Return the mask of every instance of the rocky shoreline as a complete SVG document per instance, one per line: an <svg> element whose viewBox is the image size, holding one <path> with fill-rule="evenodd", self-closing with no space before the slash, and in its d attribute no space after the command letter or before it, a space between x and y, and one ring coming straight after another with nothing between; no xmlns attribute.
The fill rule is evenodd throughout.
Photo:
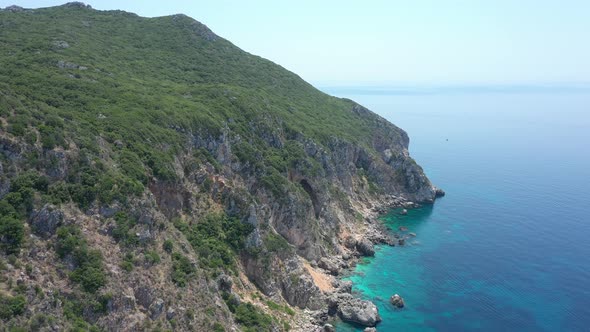
<svg viewBox="0 0 590 332"><path fill-rule="evenodd" d="M323 332L336 331L331 322L340 320L368 327L364 331L377 331L375 327L381 320L378 310L376 305L370 301L361 299L352 294L352 282L340 279L354 269L359 261L364 257L374 256L375 252L374 245L405 245L406 238L415 236L415 233L399 234L406 231L400 228L400 232L392 233L378 218L394 209L402 209L399 215L407 215L407 209L419 208L421 204L409 201L403 198L390 195L373 205L372 209L364 211L365 219L363 234L350 235L343 240L343 247L347 249L342 254L328 257L322 257L319 262L312 261L309 265L330 276L331 289L325 292L325 307L318 310L304 310L295 323L295 331L306 331ZM444 196L444 191L436 189L437 197ZM397 304L392 302L395 307L402 308Z"/></svg>

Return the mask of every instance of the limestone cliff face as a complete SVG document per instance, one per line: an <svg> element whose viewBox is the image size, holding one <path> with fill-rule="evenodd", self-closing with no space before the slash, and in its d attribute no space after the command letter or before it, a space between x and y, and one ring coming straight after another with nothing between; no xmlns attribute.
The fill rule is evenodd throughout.
<svg viewBox="0 0 590 332"><path fill-rule="evenodd" d="M263 178L233 154L236 146L242 143L240 136L226 130L218 137L202 137L194 133L186 134L186 144L176 158L178 181L170 182L153 179L142 197L133 201L130 211L139 220L133 231L141 242L158 244L168 238L186 249L184 253L197 265L200 257L191 252L185 237L170 225L170 220L180 217L196 221L210 209L222 210L254 226L254 230L248 237L248 250L239 256L239 269L243 279L233 277L233 292L243 299L256 290L276 302L284 302L294 307L322 310L328 306L332 286L319 285L311 273L330 274L330 270L316 264L326 257L337 258L335 272L351 265L341 257L358 255L358 248L346 244L352 235L357 242L365 238L366 219L376 208L387 207L393 196L417 203L432 203L435 197L435 189L407 151L408 137L405 132L360 106L355 106L354 111L360 111L368 118L379 123L379 130L372 133L373 147L368 147L335 138L324 146L304 137L291 138L303 146L306 156L321 166L312 174L303 166L296 165L286 171L286 189L278 196L262 184ZM83 227L87 238L108 258L109 292L115 295L109 300L107 316L85 316L88 320L108 329L124 325L130 330L140 330L154 321L165 320L168 309L178 327L198 326L208 328L210 319L197 313L213 306L220 322L228 328L236 324L230 319L222 318L227 309L215 279L199 273L194 276L189 289L178 289L167 279L165 270L174 262L166 262L157 267L143 264L130 273L120 270L124 252L109 237L114 226L108 221L122 207L116 203L106 206L92 205L86 210L79 210L73 205L41 207L30 214L29 222L33 238L27 250L30 264L41 267L35 279L46 287L54 287L56 281L46 277L62 273L50 265L52 260L59 261L58 257L42 255L34 248L49 245L59 224L75 224ZM52 163L43 173L55 180L67 177L73 172L66 166L79 157L75 151L46 151L41 153ZM1 145L3 154L9 158L2 167L18 165L18 156L36 148L4 138ZM191 169L191 152L203 148L210 152L220 164L216 167L208 162ZM274 130L263 134L268 143L281 147L288 141L284 132ZM57 293L40 302L40 306L48 306L47 302L56 299ZM285 244L277 249L269 245L269 240ZM47 308L48 312L60 316L59 308ZM11 185L6 179L0 188L7 188ZM158 249L165 262L167 254ZM194 314L189 319L186 311Z"/></svg>
<svg viewBox="0 0 590 332"><path fill-rule="evenodd" d="M228 213L238 215L256 227L250 237L249 246L254 247L263 247L263 238L277 234L288 242L291 248L272 255L269 262L266 256L262 259L246 254L242 256L243 271L248 277L264 294L272 297L280 296L290 304L298 307L318 309L323 305L323 295L303 266L303 262L318 262L324 257L344 254L352 251L344 246L347 234L363 234L366 211L379 207L386 207L392 196L411 202L422 203L432 203L435 198L435 189L421 169L408 154L409 139L405 132L360 105L354 105L352 112L358 112L377 124L378 129L371 133L373 145L366 147L344 140L334 139L324 146L304 137L294 137L296 141L303 145L306 155L322 166L312 174L297 166L287 170L287 179L292 186L278 197L261 185L261 178L251 171L251 165L242 162L231 153L234 145L241 143L240 138L229 131L217 138L191 137L195 148L206 148L222 162L223 168L217 173L206 173L208 177L214 177L216 181L212 195L221 195L224 208ZM267 143L280 147L285 144L287 135L279 129L261 133ZM195 174L183 174L185 178L203 179L204 174L202 169ZM166 198L162 197L159 201L167 207Z"/></svg>

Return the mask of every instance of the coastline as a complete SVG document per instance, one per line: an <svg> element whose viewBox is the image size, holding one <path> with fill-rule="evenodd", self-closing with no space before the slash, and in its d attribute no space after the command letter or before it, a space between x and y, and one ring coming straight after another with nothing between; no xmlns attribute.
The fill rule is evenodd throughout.
<svg viewBox="0 0 590 332"><path fill-rule="evenodd" d="M374 256L375 250L374 245L405 246L405 240L412 235L390 230L380 218L393 210L401 209L400 215L406 214L408 209L420 208L425 204L433 204L435 201L419 203L410 201L400 196L388 195L368 204L367 207L357 209L363 216L363 223L352 233L343 235L340 239L344 249L340 254L329 257L324 257L318 262L313 261L307 263L308 271L326 298L326 305L318 310L302 309L295 318L293 331L309 331L318 332L336 331L333 324L340 321L366 327L368 331L376 331L375 326L382 320L375 304L368 300L364 300L352 293L353 282L342 279L352 272L363 258ZM436 189L437 197L444 196L444 191Z"/></svg>

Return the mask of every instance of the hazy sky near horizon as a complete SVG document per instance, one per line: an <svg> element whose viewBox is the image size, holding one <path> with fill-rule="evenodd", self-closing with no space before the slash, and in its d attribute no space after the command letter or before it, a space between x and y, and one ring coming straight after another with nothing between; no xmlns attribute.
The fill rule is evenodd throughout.
<svg viewBox="0 0 590 332"><path fill-rule="evenodd" d="M150 17L184 13L209 26L214 32L247 51L269 59L298 74L310 82L329 85L397 83L435 84L448 83L569 83L590 82L590 0L482 0L450 1L430 0L314 1L310 0L290 1L266 0L238 1L217 0L213 1L94 0L85 2L97 10L120 9ZM46 7L62 4L68 0L0 0L0 8L14 4L28 8Z"/></svg>

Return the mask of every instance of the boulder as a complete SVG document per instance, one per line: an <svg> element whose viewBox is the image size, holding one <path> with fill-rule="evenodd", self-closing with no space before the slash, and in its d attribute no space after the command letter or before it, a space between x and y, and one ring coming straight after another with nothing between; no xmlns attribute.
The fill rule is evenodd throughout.
<svg viewBox="0 0 590 332"><path fill-rule="evenodd" d="M171 308L169 308L166 313L166 318L167 320L171 320L176 316L176 312L175 309Z"/></svg>
<svg viewBox="0 0 590 332"><path fill-rule="evenodd" d="M367 326L371 327L376 325L381 319L376 305L370 301L358 299L349 294L340 294L337 298L337 312L340 318L344 321L355 323L363 326Z"/></svg>
<svg viewBox="0 0 590 332"><path fill-rule="evenodd" d="M339 286L337 289L338 292L345 293L351 293L352 291L352 285L353 285L352 281L341 281Z"/></svg>
<svg viewBox="0 0 590 332"><path fill-rule="evenodd" d="M336 330L334 326L330 324L325 324L322 329L322 332L336 332Z"/></svg>
<svg viewBox="0 0 590 332"><path fill-rule="evenodd" d="M402 209L400 213L400 215L407 215L408 213L407 209Z"/></svg>
<svg viewBox="0 0 590 332"><path fill-rule="evenodd" d="M391 304L395 306L397 308L403 308L405 305L403 298L399 295L398 294L394 294L390 299Z"/></svg>
<svg viewBox="0 0 590 332"><path fill-rule="evenodd" d="M58 41L54 41L53 44L56 48L60 48L63 49L68 48L71 46L65 41L60 40Z"/></svg>
<svg viewBox="0 0 590 332"><path fill-rule="evenodd" d="M377 329L374 327L368 327L364 329L363 332L377 332Z"/></svg>
<svg viewBox="0 0 590 332"><path fill-rule="evenodd" d="M375 252L375 250L373 244L369 240L365 239L361 240L356 243L356 248L362 256L374 256Z"/></svg>
<svg viewBox="0 0 590 332"><path fill-rule="evenodd" d="M217 281L218 289L221 291L227 292L231 292L233 282L231 277L225 274L221 274L218 278Z"/></svg>
<svg viewBox="0 0 590 332"><path fill-rule="evenodd" d="M322 257L317 265L321 268L327 270L330 274L334 275L338 275L340 268L338 264L332 260L326 257Z"/></svg>
<svg viewBox="0 0 590 332"><path fill-rule="evenodd" d="M150 314L150 318L153 320L157 319L162 313L164 309L164 300L160 299L156 299L152 304L149 309Z"/></svg>
<svg viewBox="0 0 590 332"><path fill-rule="evenodd" d="M435 191L435 197L437 198L442 197L446 195L445 191L439 188L436 188Z"/></svg>
<svg viewBox="0 0 590 332"><path fill-rule="evenodd" d="M132 295L126 295L120 294L112 297L107 303L107 308L109 312L127 311L131 311L135 310L136 306L136 298Z"/></svg>
<svg viewBox="0 0 590 332"><path fill-rule="evenodd" d="M114 203L110 205L104 205L100 207L99 208L99 213L102 217L107 218L109 218L113 216L118 212L122 209L121 208L119 204L115 202L116 203Z"/></svg>
<svg viewBox="0 0 590 332"><path fill-rule="evenodd" d="M355 240L352 236L348 236L344 241L344 245L346 248L351 249L351 250L355 248L357 243L356 238Z"/></svg>
<svg viewBox="0 0 590 332"><path fill-rule="evenodd" d="M50 204L45 204L42 209L36 212L33 212L32 216L30 220L31 227L34 233L42 237L47 238L54 234L56 230L63 223L64 213L58 209L54 206Z"/></svg>
<svg viewBox="0 0 590 332"><path fill-rule="evenodd" d="M153 301L153 297L151 289L146 286L141 286L134 290L134 295L137 302L137 304L141 305L143 308L148 309Z"/></svg>

